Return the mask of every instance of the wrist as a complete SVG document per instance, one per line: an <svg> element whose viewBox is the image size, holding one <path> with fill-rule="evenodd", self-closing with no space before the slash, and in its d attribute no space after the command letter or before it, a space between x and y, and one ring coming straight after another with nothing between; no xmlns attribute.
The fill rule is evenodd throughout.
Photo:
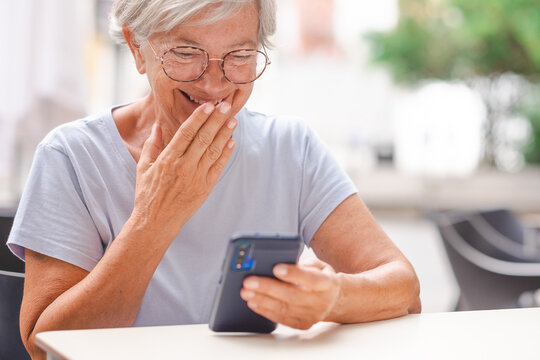
<svg viewBox="0 0 540 360"><path fill-rule="evenodd" d="M163 241L170 243L179 232L184 223L183 221L179 223L177 219L169 219L165 216L158 216L153 216L147 211L138 211L134 209L123 227L130 233L135 233L139 237L148 237L153 239L153 241Z"/></svg>
<svg viewBox="0 0 540 360"><path fill-rule="evenodd" d="M336 282L338 289L337 294L335 297L334 302L327 314L323 317L323 321L332 322L342 322L339 320L342 316L344 300L346 296L345 291L345 287L347 274L339 272L341 273L335 273L334 281Z"/></svg>

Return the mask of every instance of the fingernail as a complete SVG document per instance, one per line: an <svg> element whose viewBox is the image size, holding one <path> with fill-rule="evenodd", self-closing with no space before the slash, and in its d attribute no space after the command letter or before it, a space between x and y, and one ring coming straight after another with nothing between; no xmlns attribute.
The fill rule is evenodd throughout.
<svg viewBox="0 0 540 360"><path fill-rule="evenodd" d="M256 303L250 302L249 301L248 306L251 308L257 308L258 305Z"/></svg>
<svg viewBox="0 0 540 360"><path fill-rule="evenodd" d="M249 290L244 290L244 297L250 299L254 297L255 293L253 291Z"/></svg>
<svg viewBox="0 0 540 360"><path fill-rule="evenodd" d="M274 268L274 273L279 276L285 276L287 273L288 272L286 266L284 265L276 265Z"/></svg>
<svg viewBox="0 0 540 360"><path fill-rule="evenodd" d="M248 289L256 289L258 287L259 283L257 279L252 279L254 278L250 279L249 279L244 282L244 287Z"/></svg>
<svg viewBox="0 0 540 360"><path fill-rule="evenodd" d="M224 114L228 112L230 110L231 106L228 102L222 102L217 106L219 107L219 111Z"/></svg>
<svg viewBox="0 0 540 360"><path fill-rule="evenodd" d="M237 123L236 118L235 120L234 118L230 120L227 126L229 129L233 129L236 125Z"/></svg>
<svg viewBox="0 0 540 360"><path fill-rule="evenodd" d="M229 149L233 148L235 144L235 140L231 138L231 139L228 141L227 146Z"/></svg>
<svg viewBox="0 0 540 360"><path fill-rule="evenodd" d="M214 109L214 105L210 103L206 103L204 106L204 112L207 114L211 114Z"/></svg>

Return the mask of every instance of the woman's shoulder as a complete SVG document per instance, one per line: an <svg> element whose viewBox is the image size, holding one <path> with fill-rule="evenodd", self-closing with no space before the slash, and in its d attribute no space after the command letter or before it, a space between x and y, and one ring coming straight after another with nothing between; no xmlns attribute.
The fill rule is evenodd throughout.
<svg viewBox="0 0 540 360"><path fill-rule="evenodd" d="M248 110L244 108L239 114L239 121L243 122L248 138L254 139L261 138L268 140L283 141L288 139L297 141L305 137L310 131L308 123L302 118L290 115L285 115L265 114L258 112Z"/></svg>
<svg viewBox="0 0 540 360"><path fill-rule="evenodd" d="M53 129L45 136L38 146L53 148L59 151L66 153L73 149L91 146L107 146L109 134L107 136L109 126L108 122L112 121L111 114L111 109L107 109L86 117L68 122L60 125Z"/></svg>

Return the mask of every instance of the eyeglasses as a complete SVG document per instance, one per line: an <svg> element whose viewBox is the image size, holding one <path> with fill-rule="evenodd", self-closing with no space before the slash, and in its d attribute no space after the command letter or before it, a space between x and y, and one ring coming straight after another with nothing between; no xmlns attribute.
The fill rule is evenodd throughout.
<svg viewBox="0 0 540 360"><path fill-rule="evenodd" d="M161 66L164 72L170 79L180 82L189 82L197 80L205 73L210 61L220 61L220 67L225 77L229 82L237 84L245 84L253 82L260 77L268 65L271 63L266 53L255 49L241 49L230 51L221 58L210 58L208 54L205 50L196 47L188 46L180 46L172 48L164 52L162 56L158 56L152 45L148 42L157 60L161 60Z"/></svg>

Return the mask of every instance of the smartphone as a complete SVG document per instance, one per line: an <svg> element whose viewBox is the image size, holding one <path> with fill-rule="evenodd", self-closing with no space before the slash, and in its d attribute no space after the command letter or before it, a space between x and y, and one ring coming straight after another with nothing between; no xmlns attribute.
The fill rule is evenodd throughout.
<svg viewBox="0 0 540 360"><path fill-rule="evenodd" d="M210 329L217 332L241 332L270 333L276 328L276 324L251 310L240 296L240 291L243 285L243 280L248 276L254 275L275 278L272 272L273 267L280 263L296 264L302 249L302 244L298 235L274 235L256 234L252 235L236 234L230 240L223 264L221 277L218 284L209 325Z"/></svg>

